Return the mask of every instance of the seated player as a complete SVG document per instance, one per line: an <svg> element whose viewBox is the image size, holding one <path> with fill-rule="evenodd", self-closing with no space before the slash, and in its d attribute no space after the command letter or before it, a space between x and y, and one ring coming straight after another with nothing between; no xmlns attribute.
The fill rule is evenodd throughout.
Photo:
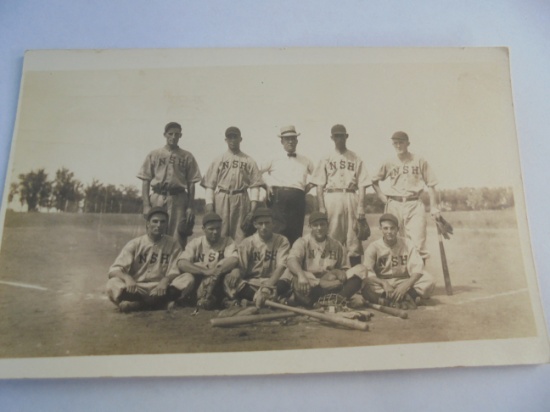
<svg viewBox="0 0 550 412"><path fill-rule="evenodd" d="M118 307L121 312L128 312L147 308L151 309L165 307L169 301L175 299L182 289L186 287L185 280L177 274L171 276L167 276L169 269L181 251L178 241L165 234L168 223L168 214L162 207L152 207L146 215L146 234L130 241L124 247L109 270L106 291L111 301Z"/></svg>
<svg viewBox="0 0 550 412"><path fill-rule="evenodd" d="M188 287L183 291L176 303L184 304L185 299L189 297L195 285L199 285L197 291L197 307L208 309L213 309L223 300L223 289L221 281L224 275L236 269L239 261L234 241L229 237L221 237L222 219L217 213L206 213L202 220L204 235L190 241L183 252L179 255L172 271L182 275L188 281Z"/></svg>
<svg viewBox="0 0 550 412"><path fill-rule="evenodd" d="M363 283L362 296L372 303L377 303L407 309L415 309L418 305L423 304L423 300L429 298L435 287L435 282L432 276L424 270L423 261L418 251L410 240L398 236L399 226L397 217L392 214L383 214L379 220L382 238L370 243L366 250L362 273L357 276L368 275Z"/></svg>
<svg viewBox="0 0 550 412"><path fill-rule="evenodd" d="M330 293L336 293L348 298L346 283L347 256L346 251L342 244L328 235L329 228L327 214L320 212L313 212L308 219L311 233L296 240L289 254L287 261L288 269L277 284L277 296L290 296L293 290L296 304L311 306L317 302L320 297Z"/></svg>
<svg viewBox="0 0 550 412"><path fill-rule="evenodd" d="M275 285L286 268L286 261L290 246L288 240L282 235L273 232L274 222L271 210L263 207L255 210L253 216L253 224L257 233L244 239L238 247L239 261L239 271L233 271L225 277L224 282L225 292L229 299L244 299L255 302L259 308L266 299L275 297Z"/></svg>

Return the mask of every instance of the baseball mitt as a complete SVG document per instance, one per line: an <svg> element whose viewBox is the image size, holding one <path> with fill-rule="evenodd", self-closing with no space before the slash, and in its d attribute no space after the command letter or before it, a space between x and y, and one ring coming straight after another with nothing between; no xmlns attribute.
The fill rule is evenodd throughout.
<svg viewBox="0 0 550 412"><path fill-rule="evenodd" d="M353 228L355 233L360 241L364 241L368 239L369 238L371 233L370 228L366 219L367 218L362 218L364 219L358 219L354 222L354 226Z"/></svg>
<svg viewBox="0 0 550 412"><path fill-rule="evenodd" d="M217 300L214 294L214 290L220 278L219 276L205 276L202 281L198 288L197 293L197 308L208 310L214 309L217 303Z"/></svg>
<svg viewBox="0 0 550 412"><path fill-rule="evenodd" d="M193 234L193 230L195 223L195 216L191 214L189 219L185 218L181 220L178 224L177 229L179 235L184 238L191 236Z"/></svg>
<svg viewBox="0 0 550 412"><path fill-rule="evenodd" d="M439 231L445 239L450 239L450 235L454 234L453 233L453 229L452 225L445 220L442 216L439 216L439 218L435 220Z"/></svg>
<svg viewBox="0 0 550 412"><path fill-rule="evenodd" d="M253 223L253 212L249 212L245 217L241 224L241 229L246 237L251 236L255 231L256 230Z"/></svg>

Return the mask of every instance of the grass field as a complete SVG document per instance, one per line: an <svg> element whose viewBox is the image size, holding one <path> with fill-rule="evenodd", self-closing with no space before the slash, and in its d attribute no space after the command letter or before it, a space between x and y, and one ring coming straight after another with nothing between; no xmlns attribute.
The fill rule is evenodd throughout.
<svg viewBox="0 0 550 412"><path fill-rule="evenodd" d="M7 213L0 258L0 357L20 357L208 352L321 348L523 337L536 336L536 330L519 247L519 239L513 210L485 212L453 212L445 215L455 228L455 236L445 243L454 292L453 296L446 296L444 286L435 227L429 226L428 247L432 255L426 268L438 279L436 291L428 306L410 312L408 321L376 313L370 323L370 332L364 333L336 328L300 317L284 325L275 322L221 329L211 327L209 321L217 312L201 311L197 316L191 317L192 308L182 308L171 312L157 311L120 314L104 294L107 270L124 244L144 231L143 218L136 215L30 214L11 212ZM378 239L377 215L369 215L368 220L374 232L370 240ZM201 231L197 225L194 235L199 235Z"/></svg>

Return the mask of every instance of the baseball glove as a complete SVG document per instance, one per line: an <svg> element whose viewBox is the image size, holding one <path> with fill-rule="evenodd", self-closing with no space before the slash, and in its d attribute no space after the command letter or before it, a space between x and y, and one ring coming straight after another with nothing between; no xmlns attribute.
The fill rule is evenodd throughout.
<svg viewBox="0 0 550 412"><path fill-rule="evenodd" d="M215 289L220 278L219 276L205 276L202 281L198 288L197 293L197 308L208 310L214 309L217 303L217 299L214 293L214 289Z"/></svg>
<svg viewBox="0 0 550 412"><path fill-rule="evenodd" d="M357 236L360 241L364 241L368 239L369 238L371 233L370 228L365 218L361 219L357 219L354 223L354 225L353 229Z"/></svg>
<svg viewBox="0 0 550 412"><path fill-rule="evenodd" d="M178 224L177 229L178 234L182 237L185 238L190 236L193 234L193 230L195 223L195 216L191 214L189 219L185 218L181 220Z"/></svg>
<svg viewBox="0 0 550 412"><path fill-rule="evenodd" d="M253 223L253 212L249 212L245 217L241 224L241 229L246 237L251 236L256 230Z"/></svg>
<svg viewBox="0 0 550 412"><path fill-rule="evenodd" d="M445 239L450 239L450 235L454 234L453 233L453 229L452 225L445 220L442 216L438 216L440 217L436 219L436 223L438 230L442 235Z"/></svg>

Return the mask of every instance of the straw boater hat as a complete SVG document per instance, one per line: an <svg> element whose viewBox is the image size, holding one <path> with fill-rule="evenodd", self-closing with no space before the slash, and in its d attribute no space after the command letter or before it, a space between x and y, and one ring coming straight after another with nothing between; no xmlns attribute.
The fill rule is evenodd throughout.
<svg viewBox="0 0 550 412"><path fill-rule="evenodd" d="M287 126L281 127L279 137L283 138L284 137L296 137L300 135L300 133L297 133L295 129L295 126L291 125Z"/></svg>

